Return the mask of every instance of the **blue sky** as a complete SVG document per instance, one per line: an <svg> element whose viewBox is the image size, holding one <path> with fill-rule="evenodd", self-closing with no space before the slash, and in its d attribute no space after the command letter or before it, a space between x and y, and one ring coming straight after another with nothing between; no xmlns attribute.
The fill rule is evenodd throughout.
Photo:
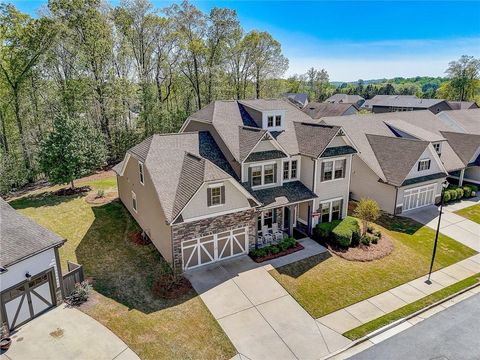
<svg viewBox="0 0 480 360"><path fill-rule="evenodd" d="M449 62L458 58L464 54L480 57L480 1L471 2L463 1L380 1L374 2L354 1L213 1L193 1L202 11L208 11L214 7L228 7L236 9L243 27L247 30L255 29L268 31L281 42L283 51L290 61L290 65L287 75L305 72L309 67L324 68L329 72L331 80L344 81L400 76L415 76L419 75L442 76ZM20 9L33 15L38 8L46 4L45 0L17 0L12 2ZM162 8L170 4L170 1L152 1L156 7ZM110 2L118 4L118 0Z"/></svg>

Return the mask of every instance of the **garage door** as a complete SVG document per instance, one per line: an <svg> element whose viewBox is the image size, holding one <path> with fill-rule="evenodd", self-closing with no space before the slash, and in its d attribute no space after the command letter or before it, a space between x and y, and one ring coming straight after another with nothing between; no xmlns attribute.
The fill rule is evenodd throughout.
<svg viewBox="0 0 480 360"><path fill-rule="evenodd" d="M183 268L184 270L193 268L231 257L248 253L248 228L245 227L200 237L182 242L182 248Z"/></svg>
<svg viewBox="0 0 480 360"><path fill-rule="evenodd" d="M49 271L34 277L29 281L26 281L2 293L1 296L3 310L10 329L13 329L23 324L47 310L55 305L55 297L52 285L54 281L53 271Z"/></svg>
<svg viewBox="0 0 480 360"><path fill-rule="evenodd" d="M403 207L403 211L411 210L428 205L434 204L435 198L435 194L436 184L429 185L410 189L404 191Z"/></svg>

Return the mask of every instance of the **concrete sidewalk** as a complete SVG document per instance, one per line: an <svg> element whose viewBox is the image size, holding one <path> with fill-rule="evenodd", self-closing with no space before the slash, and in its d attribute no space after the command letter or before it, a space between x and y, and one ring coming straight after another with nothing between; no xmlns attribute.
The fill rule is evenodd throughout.
<svg viewBox="0 0 480 360"><path fill-rule="evenodd" d="M256 264L247 256L187 272L187 276L206 305L239 352L236 359L319 359L348 345L351 341L326 326L315 321L267 271L275 267L323 253L328 256L326 249L309 238L301 241L306 249L274 260L268 265Z"/></svg>
<svg viewBox="0 0 480 360"><path fill-rule="evenodd" d="M375 296L342 309L317 319L317 321L326 326L341 334L395 310L455 283L475 274L480 272L480 253L474 256L432 273L432 284L428 285L425 282L426 276L414 280Z"/></svg>
<svg viewBox="0 0 480 360"><path fill-rule="evenodd" d="M440 228L440 232L473 249L480 252L480 225L470 220L456 214L453 212L458 210L478 204L480 204L480 198L476 197L477 198L468 199L455 203L444 206L443 211ZM438 206L432 205L407 212L405 215L435 230L437 229L438 223L438 214L439 216Z"/></svg>

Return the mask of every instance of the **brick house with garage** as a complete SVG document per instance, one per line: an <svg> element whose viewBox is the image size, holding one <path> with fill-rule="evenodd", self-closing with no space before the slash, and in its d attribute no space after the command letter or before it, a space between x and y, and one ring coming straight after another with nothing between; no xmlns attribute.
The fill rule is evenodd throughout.
<svg viewBox="0 0 480 360"><path fill-rule="evenodd" d="M129 150L123 161L115 166L120 199L152 241L164 258L177 269L185 270L246 253L267 233L278 231L291 235L295 232L308 236L316 224L346 217L348 203L352 157L357 152L356 147L340 126L320 124L286 100L259 100L216 101L188 117L179 134L153 135Z"/></svg>

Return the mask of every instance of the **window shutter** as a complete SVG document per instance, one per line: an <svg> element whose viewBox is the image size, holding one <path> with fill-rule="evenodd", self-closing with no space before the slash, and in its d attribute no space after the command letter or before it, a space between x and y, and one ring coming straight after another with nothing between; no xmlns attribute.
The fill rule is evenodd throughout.
<svg viewBox="0 0 480 360"><path fill-rule="evenodd" d="M274 164L273 168L274 182L275 184L277 181L277 164Z"/></svg>
<svg viewBox="0 0 480 360"><path fill-rule="evenodd" d="M249 186L252 186L252 169L250 166L248 169L248 179L247 181Z"/></svg>
<svg viewBox="0 0 480 360"><path fill-rule="evenodd" d="M321 164L321 180L323 183L324 179L324 170L325 164L323 161ZM320 207L321 209L321 206Z"/></svg>
<svg viewBox="0 0 480 360"><path fill-rule="evenodd" d="M211 200L211 188L207 188L207 206L211 207L210 206L212 205Z"/></svg>
<svg viewBox="0 0 480 360"><path fill-rule="evenodd" d="M220 191L221 189L221 204L225 204L225 186L221 186Z"/></svg>
<svg viewBox="0 0 480 360"><path fill-rule="evenodd" d="M430 169L431 164L431 160L428 160L428 164L427 169Z"/></svg>
<svg viewBox="0 0 480 360"><path fill-rule="evenodd" d="M345 159L341 162L343 162L343 172L342 170L343 178L347 177L346 176L346 164L347 160Z"/></svg>
<svg viewBox="0 0 480 360"><path fill-rule="evenodd" d="M417 171L420 171L420 166L421 162L418 162Z"/></svg>
<svg viewBox="0 0 480 360"><path fill-rule="evenodd" d="M343 199L341 199L340 202L340 211L339 216L341 220L343 217Z"/></svg>

